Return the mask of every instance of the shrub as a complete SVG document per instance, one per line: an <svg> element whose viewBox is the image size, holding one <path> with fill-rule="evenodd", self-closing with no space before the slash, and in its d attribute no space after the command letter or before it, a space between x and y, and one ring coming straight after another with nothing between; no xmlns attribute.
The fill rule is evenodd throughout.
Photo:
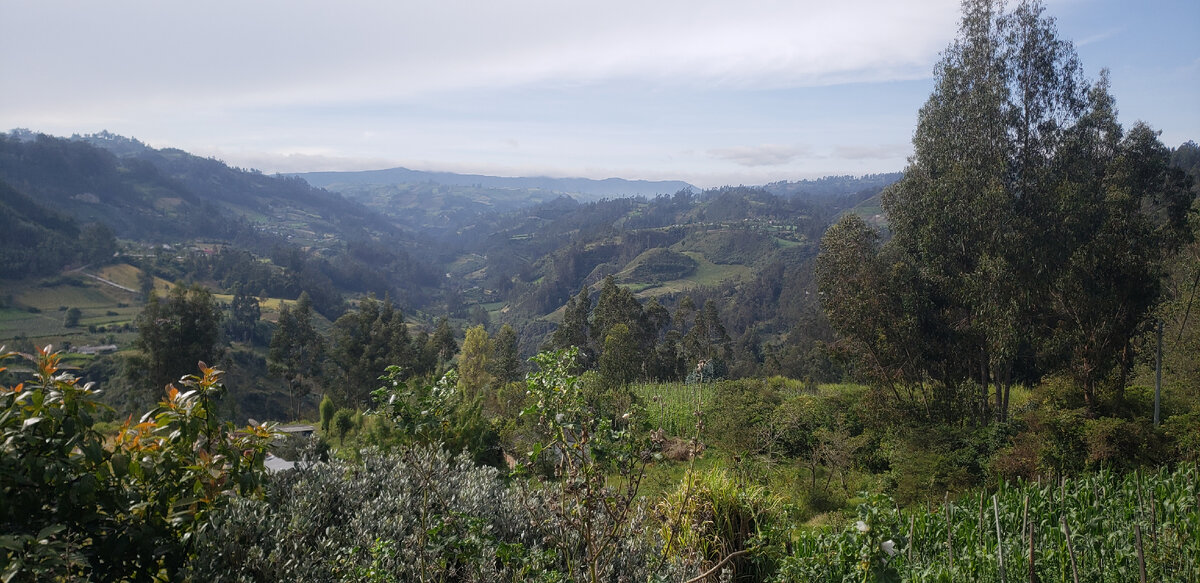
<svg viewBox="0 0 1200 583"><path fill-rule="evenodd" d="M1162 426L1164 435L1173 443L1175 459L1179 461L1200 461L1200 412L1195 412L1184 415L1176 415L1166 419Z"/></svg>
<svg viewBox="0 0 1200 583"><path fill-rule="evenodd" d="M192 553L194 535L206 528L209 514L236 494L255 495L262 478L265 449L272 435L267 427L249 427L236 434L230 425L217 423L209 405L221 393L220 372L201 364L201 374L182 379L183 392L171 385L159 407L143 416L138 423L128 420L111 441L95 429L96 392L59 368L60 355L47 348L38 352L33 382L0 389L0 488L5 500L0 506L0 579L5 581L84 580L108 581L173 579Z"/></svg>
<svg viewBox="0 0 1200 583"><path fill-rule="evenodd" d="M336 407L333 402L329 394L325 394L319 405L320 425L321 430L324 434L329 432L332 419L336 411Z"/></svg>
<svg viewBox="0 0 1200 583"><path fill-rule="evenodd" d="M709 567L730 556L736 557L728 563L739 579L747 577L762 581L774 567L755 552L763 550L758 546L766 543L764 536L772 525L781 515L781 501L761 485L738 480L722 468L700 473L689 472L676 490L666 495L656 508L662 537L666 542L665 553L671 556L696 560Z"/></svg>
<svg viewBox="0 0 1200 583"><path fill-rule="evenodd" d="M391 455L368 449L359 463L340 461L318 464L277 475L269 482L263 499L238 499L213 517L212 528L199 535L197 559L191 565L193 581L391 581L450 580L463 582L576 580L578 565L569 561L582 541L572 535L572 524L551 509L552 492L527 489L521 482L507 483L495 468L475 464L468 455L453 456L437 443L406 447ZM596 575L604 580L644 581L655 577L682 581L694 566L668 561L661 569L657 545L633 528L608 549ZM642 520L634 514L628 518L636 528Z"/></svg>
<svg viewBox="0 0 1200 583"><path fill-rule="evenodd" d="M781 402L779 395L759 380L740 380L736 381L721 381L716 384L716 395L709 410L705 412L706 430L705 440L714 442L731 451L761 451L765 445L763 434L775 409Z"/></svg>
<svg viewBox="0 0 1200 583"><path fill-rule="evenodd" d="M331 425L334 434L342 445L345 445L345 438L349 432L355 428L355 423L356 411L346 408L342 408L337 411L332 418Z"/></svg>
<svg viewBox="0 0 1200 583"><path fill-rule="evenodd" d="M374 436L384 441L394 438L402 445L441 443L451 452L469 451L477 462L498 466L502 463L498 435L482 415L482 396L470 396L460 388L456 373L452 370L434 384L415 377L403 382L401 367L390 366L382 380L385 385L372 393L377 413L389 423L373 426Z"/></svg>

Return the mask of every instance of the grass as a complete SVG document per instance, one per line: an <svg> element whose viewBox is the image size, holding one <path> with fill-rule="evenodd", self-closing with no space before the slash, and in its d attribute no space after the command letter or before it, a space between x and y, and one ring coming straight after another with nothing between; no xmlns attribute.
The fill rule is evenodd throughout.
<svg viewBox="0 0 1200 583"><path fill-rule="evenodd" d="M651 427L663 429L667 435L677 437L688 437L694 434L696 418L695 413L697 406L703 411L715 396L715 386L710 383L689 385L677 382L671 383L637 384L631 387L646 409L646 416Z"/></svg>
<svg viewBox="0 0 1200 583"><path fill-rule="evenodd" d="M725 265L715 264L705 258L702 253L691 251L685 251L681 253L697 261L698 265L696 271L688 277L664 282L657 286L646 289L636 294L640 298L644 298L683 292L699 287L714 286L732 280L746 280L752 277L754 271L750 266L733 264Z"/></svg>
<svg viewBox="0 0 1200 583"><path fill-rule="evenodd" d="M141 308L135 295L80 275L40 280L34 279L7 281L0 285L0 295L11 296L10 306L0 309L0 343L8 343L23 336L36 344L62 344L65 340L77 345L97 343L110 333L120 334L107 328L132 322ZM63 325L68 307L81 310L79 327L68 328ZM106 329L94 333L87 332L89 326Z"/></svg>
<svg viewBox="0 0 1200 583"><path fill-rule="evenodd" d="M266 298L259 298L259 306L262 311L267 312L277 313L281 310L283 305L287 305L294 308L298 300L293 300L277 298L264 297ZM229 304L233 299L233 294L213 294L213 298L218 302Z"/></svg>

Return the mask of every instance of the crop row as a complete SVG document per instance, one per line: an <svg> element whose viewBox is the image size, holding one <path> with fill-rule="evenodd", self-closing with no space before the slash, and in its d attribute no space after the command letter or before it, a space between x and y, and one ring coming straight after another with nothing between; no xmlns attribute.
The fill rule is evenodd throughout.
<svg viewBox="0 0 1200 583"><path fill-rule="evenodd" d="M992 494L981 492L958 500L902 512L887 497L875 497L859 507L859 521L843 530L797 531L793 541L793 551L784 562L784 573L791 579L817 581L1060 581L1065 582L1200 581L1200 466L1188 463L1175 469L1118 476L1106 471L1074 479L1003 484Z"/></svg>
<svg viewBox="0 0 1200 583"><path fill-rule="evenodd" d="M715 386L711 383L686 384L682 383L635 384L635 389L645 408L645 414L652 428L664 430L667 435L676 436L690 436L694 434L697 420L696 415L697 410L703 411L712 401L715 394Z"/></svg>

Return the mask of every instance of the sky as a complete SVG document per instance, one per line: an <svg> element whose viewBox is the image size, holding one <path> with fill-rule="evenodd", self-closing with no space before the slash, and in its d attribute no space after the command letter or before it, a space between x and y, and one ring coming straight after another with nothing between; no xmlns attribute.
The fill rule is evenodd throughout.
<svg viewBox="0 0 1200 583"><path fill-rule="evenodd" d="M59 136L107 131L272 173L405 167L413 169L499 175L682 180L704 187L898 171L905 166L919 109L930 93L938 55L957 33L958 0L338 0L159 0L0 0L0 130L24 128ZM1193 0L1048 0L1046 11L1057 19L1060 37L1074 42L1088 78L1108 67L1122 124L1147 121L1169 147L1200 138L1200 3Z"/></svg>

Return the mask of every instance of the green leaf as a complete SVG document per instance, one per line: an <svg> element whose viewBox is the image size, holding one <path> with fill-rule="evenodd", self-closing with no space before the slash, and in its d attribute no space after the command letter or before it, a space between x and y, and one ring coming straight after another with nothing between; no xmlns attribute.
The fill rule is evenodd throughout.
<svg viewBox="0 0 1200 583"><path fill-rule="evenodd" d="M48 544L46 539L65 530L66 526L61 524L52 524L41 529L36 538L40 544Z"/></svg>

